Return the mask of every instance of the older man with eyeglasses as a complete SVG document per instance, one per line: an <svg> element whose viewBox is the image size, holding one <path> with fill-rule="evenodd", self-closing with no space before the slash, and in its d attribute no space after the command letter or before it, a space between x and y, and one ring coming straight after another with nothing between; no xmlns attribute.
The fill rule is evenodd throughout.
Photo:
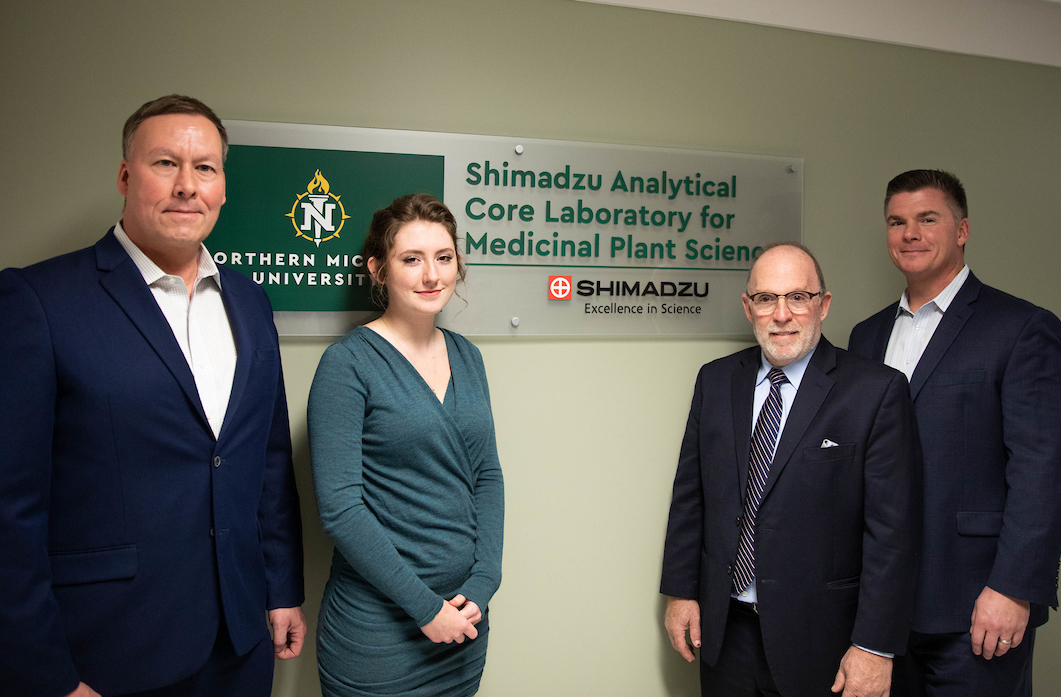
<svg viewBox="0 0 1061 697"><path fill-rule="evenodd" d="M903 373L835 348L820 332L831 302L820 267L807 248L792 242L766 247L752 266L742 303L758 345L702 366L697 380L676 474L665 546L661 592L668 597L665 625L674 649L691 663L698 646L703 695L817 697L830 690L848 697L887 696L893 656L904 652L912 614L919 551L921 506L921 454L912 405Z"/></svg>

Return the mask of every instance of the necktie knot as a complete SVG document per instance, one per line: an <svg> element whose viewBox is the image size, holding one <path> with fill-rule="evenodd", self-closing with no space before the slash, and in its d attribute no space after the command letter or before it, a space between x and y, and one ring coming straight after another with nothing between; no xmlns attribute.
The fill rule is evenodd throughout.
<svg viewBox="0 0 1061 697"><path fill-rule="evenodd" d="M772 367L767 376L770 381L772 386L779 386L788 382L787 377L781 368Z"/></svg>

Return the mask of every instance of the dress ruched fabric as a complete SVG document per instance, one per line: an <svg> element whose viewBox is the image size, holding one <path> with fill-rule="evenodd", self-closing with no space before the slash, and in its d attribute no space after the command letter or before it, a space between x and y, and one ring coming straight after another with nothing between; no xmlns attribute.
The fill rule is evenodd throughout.
<svg viewBox="0 0 1061 697"><path fill-rule="evenodd" d="M335 543L335 553L318 620L316 652L324 697L408 696L425 697L471 696L477 692L486 657L489 601L500 584L503 529L503 480L498 460L485 370L479 350L460 335L444 330L452 376L442 403L420 375L398 350L373 330L360 326L327 349L316 372L309 398L309 428L317 502L324 527ZM448 644L434 644L419 630L436 616L445 600L461 593L483 612L477 639Z"/></svg>

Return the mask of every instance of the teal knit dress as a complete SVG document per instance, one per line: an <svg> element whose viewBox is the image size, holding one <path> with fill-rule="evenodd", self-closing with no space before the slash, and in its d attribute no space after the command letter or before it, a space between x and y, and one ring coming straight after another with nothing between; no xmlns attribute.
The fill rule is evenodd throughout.
<svg viewBox="0 0 1061 697"><path fill-rule="evenodd" d="M469 696L476 694L486 658L489 601L500 584L503 528L503 480L498 460L485 371L479 350L461 336L444 330L452 376L442 403L414 368L391 344L369 328L359 327L328 348L320 362L310 391L308 417L316 495L323 526L336 545L317 627L317 658L324 697L400 696L417 697ZM459 594L476 603L483 613L476 640L435 645L419 630L436 616L445 600Z"/></svg>

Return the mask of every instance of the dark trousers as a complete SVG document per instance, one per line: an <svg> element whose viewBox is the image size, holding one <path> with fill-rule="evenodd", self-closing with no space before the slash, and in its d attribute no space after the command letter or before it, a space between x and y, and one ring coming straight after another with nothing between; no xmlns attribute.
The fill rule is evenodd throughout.
<svg viewBox="0 0 1061 697"><path fill-rule="evenodd" d="M780 697L767 664L758 616L753 607L732 599L723 644L718 660L713 667L700 660L701 691L704 697Z"/></svg>
<svg viewBox="0 0 1061 697"><path fill-rule="evenodd" d="M249 652L241 656L237 656L229 638L227 627L222 620L214 647L206 663L193 675L170 686L121 696L126 697L269 697L272 689L274 654L271 639L267 636Z"/></svg>
<svg viewBox="0 0 1061 697"><path fill-rule="evenodd" d="M906 656L897 656L894 663L892 697L1032 697L1032 658L1035 634L1034 628L1028 628L1020 645L1011 649L1003 655L994 657L989 661L972 653L970 633L936 634L911 633Z"/></svg>

